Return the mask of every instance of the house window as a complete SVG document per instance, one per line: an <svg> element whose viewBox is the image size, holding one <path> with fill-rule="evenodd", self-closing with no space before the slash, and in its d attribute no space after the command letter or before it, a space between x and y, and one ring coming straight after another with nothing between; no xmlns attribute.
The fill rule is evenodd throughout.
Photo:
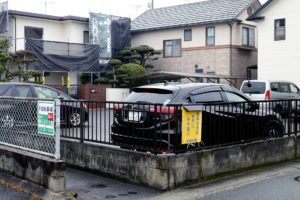
<svg viewBox="0 0 300 200"><path fill-rule="evenodd" d="M215 83L215 79L211 78L208 78L207 81L209 83ZM214 70L213 72L207 72L207 74L214 75L215 75L215 74Z"/></svg>
<svg viewBox="0 0 300 200"><path fill-rule="evenodd" d="M286 22L285 24L285 19L278 19L276 20L275 21L275 41L281 40L285 40L285 35L286 33L285 34L286 30L285 32L286 28L285 26Z"/></svg>
<svg viewBox="0 0 300 200"><path fill-rule="evenodd" d="M43 39L43 28L27 27L24 28L25 42L25 49L29 49L28 45L26 43L26 39Z"/></svg>
<svg viewBox="0 0 300 200"><path fill-rule="evenodd" d="M192 41L192 29L187 29L185 30L184 31L184 41Z"/></svg>
<svg viewBox="0 0 300 200"><path fill-rule="evenodd" d="M242 45L246 46L250 46L254 47L255 45L255 33L254 28L243 27L242 30Z"/></svg>
<svg viewBox="0 0 300 200"><path fill-rule="evenodd" d="M206 30L206 46L214 46L215 44L215 27L207 27Z"/></svg>
<svg viewBox="0 0 300 200"><path fill-rule="evenodd" d="M167 40L163 41L163 47L164 53L164 57L180 57L181 55L181 39L177 39L175 40Z"/></svg>
<svg viewBox="0 0 300 200"><path fill-rule="evenodd" d="M84 31L83 34L83 43L90 43L89 40L89 31Z"/></svg>
<svg viewBox="0 0 300 200"><path fill-rule="evenodd" d="M195 71L196 73L203 74L203 69L196 69ZM203 78L196 78L197 83L198 82L203 83Z"/></svg>

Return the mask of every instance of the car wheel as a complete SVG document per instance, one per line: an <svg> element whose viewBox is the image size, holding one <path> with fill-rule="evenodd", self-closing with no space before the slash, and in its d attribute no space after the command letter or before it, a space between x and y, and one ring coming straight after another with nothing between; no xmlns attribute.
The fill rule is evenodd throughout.
<svg viewBox="0 0 300 200"><path fill-rule="evenodd" d="M273 122L271 123L266 127L265 132L264 131L266 137L269 138L274 138L279 137L283 135L283 130L281 126L281 125L276 122Z"/></svg>
<svg viewBox="0 0 300 200"><path fill-rule="evenodd" d="M81 124L81 120L80 113L77 111L73 112L72 113L70 116L69 120L69 124L74 127L76 127L80 125Z"/></svg>
<svg viewBox="0 0 300 200"><path fill-rule="evenodd" d="M1 122L0 127L5 128L10 128L14 127L15 123L15 119L12 115L8 114L5 114L5 115L1 117Z"/></svg>

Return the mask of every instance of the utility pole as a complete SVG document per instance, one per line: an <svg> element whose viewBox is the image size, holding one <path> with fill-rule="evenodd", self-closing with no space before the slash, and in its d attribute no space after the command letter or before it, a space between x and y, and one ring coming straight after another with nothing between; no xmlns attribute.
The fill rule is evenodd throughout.
<svg viewBox="0 0 300 200"><path fill-rule="evenodd" d="M56 3L52 0L44 0L44 1L40 3L44 4L45 14L46 16L47 12L47 5L50 4L54 4ZM49 1L49 2L48 3L48 1Z"/></svg>

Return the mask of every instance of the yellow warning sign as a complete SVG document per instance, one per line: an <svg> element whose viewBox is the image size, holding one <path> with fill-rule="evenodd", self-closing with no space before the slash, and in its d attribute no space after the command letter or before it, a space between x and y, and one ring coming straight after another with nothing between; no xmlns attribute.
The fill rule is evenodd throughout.
<svg viewBox="0 0 300 200"><path fill-rule="evenodd" d="M202 111L187 111L183 106L182 108L182 144L188 144L201 142L202 138Z"/></svg>

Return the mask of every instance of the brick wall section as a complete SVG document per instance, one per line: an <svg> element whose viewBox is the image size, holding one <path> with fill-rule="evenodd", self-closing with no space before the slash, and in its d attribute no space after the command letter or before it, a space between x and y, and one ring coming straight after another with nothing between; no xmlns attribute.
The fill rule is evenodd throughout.
<svg viewBox="0 0 300 200"><path fill-rule="evenodd" d="M78 84L77 87L78 100L91 101L106 101L106 88L111 88L111 85L109 84ZM87 106L90 108L100 108L105 107L105 104L95 103L87 103ZM63 92L63 86L58 84L59 85L48 85L46 86L52 87L58 90ZM95 93L91 93L91 91L93 88L96 92Z"/></svg>
<svg viewBox="0 0 300 200"><path fill-rule="evenodd" d="M233 49L232 54L232 69L233 75L237 75L245 77L243 78L246 79L247 79L247 67L257 65L257 51L249 50L237 49ZM253 74L256 72L254 70L252 76L252 80L253 79L257 77L257 74ZM238 86L239 88L243 80L239 80L238 82Z"/></svg>
<svg viewBox="0 0 300 200"><path fill-rule="evenodd" d="M91 101L106 101L106 88L111 88L111 85L107 84L95 85L97 84L81 84L83 85L78 85L78 99L82 100ZM87 104L89 108L100 108L105 107L106 104L100 104L90 103L88 104ZM93 88L96 92L95 93L91 93L91 91Z"/></svg>
<svg viewBox="0 0 300 200"><path fill-rule="evenodd" d="M203 73L212 72L221 75L230 75L230 62L229 58L230 52L230 48L225 47L223 48L211 48L183 50L181 57L163 58L163 54L159 55L159 59L151 62L154 66L154 70L159 70L177 72L182 72L195 73L195 65L199 65L197 69L203 69ZM236 47L232 49L232 71L233 75L243 76L246 80L247 74L247 67L250 66L257 65L257 51L252 48L238 48ZM229 84L229 82L221 79L219 83ZM237 86L238 88L243 80L239 80Z"/></svg>

